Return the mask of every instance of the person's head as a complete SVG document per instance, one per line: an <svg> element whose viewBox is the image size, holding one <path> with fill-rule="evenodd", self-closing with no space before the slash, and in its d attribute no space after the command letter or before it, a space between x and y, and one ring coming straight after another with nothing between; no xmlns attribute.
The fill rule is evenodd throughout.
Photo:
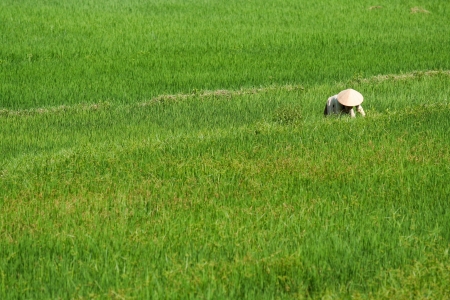
<svg viewBox="0 0 450 300"><path fill-rule="evenodd" d="M337 96L337 99L339 103L340 103L344 106L346 106L351 107L347 110L350 111L353 106L355 106L360 105L363 101L364 99L361 93L352 89L342 90Z"/></svg>

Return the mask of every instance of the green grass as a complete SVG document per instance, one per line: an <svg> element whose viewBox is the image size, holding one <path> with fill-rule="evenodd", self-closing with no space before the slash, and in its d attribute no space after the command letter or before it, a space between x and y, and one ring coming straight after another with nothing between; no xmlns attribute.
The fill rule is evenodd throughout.
<svg viewBox="0 0 450 300"><path fill-rule="evenodd" d="M238 89L242 87L263 86L274 84L312 84L344 81L351 77L367 77L380 74L392 74L421 70L450 70L450 31L447 20L448 5L439 1L428 1L422 4L430 13L411 13L410 9L421 4L414 1L380 1L381 9L369 9L373 2L331 0L312 3L287 0L257 1L67 1L60 4L53 1L6 1L1 4L0 24L1 38L0 58L1 106L13 109L107 101L118 103L135 103L163 94L188 93L193 90Z"/></svg>
<svg viewBox="0 0 450 300"><path fill-rule="evenodd" d="M125 299L194 298L357 298L372 299L449 298L450 262L449 166L450 84L447 14L449 5L437 0L422 4L403 1L377 3L383 8L369 9L374 3L267 1L232 2L206 1L108 1L51 2L3 1L0 5L0 252L0 299L116 298ZM326 98L350 86L363 94L367 118L322 117ZM352 17L346 23L332 22L348 14ZM422 7L430 12L410 13L412 7Z"/></svg>
<svg viewBox="0 0 450 300"><path fill-rule="evenodd" d="M128 106L76 106L44 111L7 111L1 119L3 149L11 148L8 158L3 160L1 188L3 257L3 294L43 297L113 297L115 293L127 297L263 297L296 297L332 294L338 296L362 294L378 298L390 295L448 297L449 239L448 184L450 156L448 145L449 106L445 98L449 91L449 73L436 73L408 78L372 79L356 85L366 96L368 118L322 118L323 101L317 103L315 96L329 90L329 86L317 86L313 89L271 88L254 93L237 92L219 95L192 95ZM436 101L424 105L417 102L430 96ZM413 106L407 105L414 90ZM389 104L396 101L399 109Z"/></svg>

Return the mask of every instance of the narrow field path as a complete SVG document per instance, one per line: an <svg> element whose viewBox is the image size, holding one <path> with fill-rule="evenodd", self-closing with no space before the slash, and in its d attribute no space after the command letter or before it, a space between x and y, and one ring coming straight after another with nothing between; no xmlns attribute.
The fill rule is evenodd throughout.
<svg viewBox="0 0 450 300"><path fill-rule="evenodd" d="M16 110L0 108L0 117L11 116L19 116L23 115L27 116L37 114L59 113L73 111L93 111L91 112L99 111L113 107L120 107L147 106L163 102L166 103L183 101L195 98L203 99L208 98L226 98L272 92L277 91L292 91L319 90L325 87L332 88L331 84L315 86L306 86L299 84L287 84L285 85L272 85L260 87L248 88L242 88L238 90L227 90L223 89L211 91L210 90L198 91L187 94L181 94L160 95L149 100L133 104L120 105L111 103L107 101L103 101L95 103L81 103L73 105L62 105L50 107L43 107L28 109L20 109ZM397 74L378 75L366 78L355 78L345 82L338 82L333 85L338 89L343 89L350 86L355 86L363 84L375 84L387 82L415 80L427 77L441 76L450 77L450 70L430 70L428 71L416 71L407 73Z"/></svg>

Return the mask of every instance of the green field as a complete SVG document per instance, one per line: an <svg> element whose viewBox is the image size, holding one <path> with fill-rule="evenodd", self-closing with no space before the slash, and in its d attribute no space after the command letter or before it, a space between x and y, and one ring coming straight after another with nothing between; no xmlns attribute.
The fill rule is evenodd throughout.
<svg viewBox="0 0 450 300"><path fill-rule="evenodd" d="M120 0L2 0L0 7L0 299L185 299L242 299L354 298L359 299L450 299L450 28L448 21L450 1L316 1ZM366 118L323 117L325 99L349 87L363 93Z"/></svg>

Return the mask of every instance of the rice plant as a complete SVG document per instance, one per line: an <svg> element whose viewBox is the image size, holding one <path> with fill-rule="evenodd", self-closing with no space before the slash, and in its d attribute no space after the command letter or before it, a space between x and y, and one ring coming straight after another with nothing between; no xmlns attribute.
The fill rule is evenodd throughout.
<svg viewBox="0 0 450 300"><path fill-rule="evenodd" d="M332 0L316 3L283 0L263 1L113 1L3 1L0 5L0 218L0 298L122 298L126 299L233 298L449 298L450 267L449 248L450 149L448 140L450 79L446 3L411 3L403 1L366 3ZM326 98L350 87L363 93L366 118L323 117ZM345 17L347 22L334 22Z"/></svg>

